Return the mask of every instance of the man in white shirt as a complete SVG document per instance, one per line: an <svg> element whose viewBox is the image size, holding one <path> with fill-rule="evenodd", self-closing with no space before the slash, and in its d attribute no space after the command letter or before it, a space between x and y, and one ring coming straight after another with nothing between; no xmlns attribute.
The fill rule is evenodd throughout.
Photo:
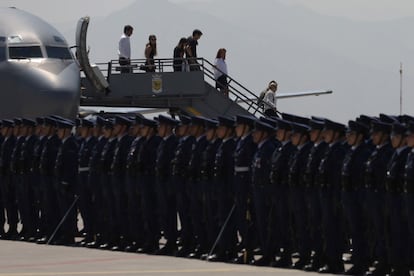
<svg viewBox="0 0 414 276"><path fill-rule="evenodd" d="M121 66L121 73L129 73L131 72L130 63L131 56L130 37L133 32L133 27L129 25L125 25L127 26L124 26L124 32L119 41L118 56L119 54L119 63Z"/></svg>

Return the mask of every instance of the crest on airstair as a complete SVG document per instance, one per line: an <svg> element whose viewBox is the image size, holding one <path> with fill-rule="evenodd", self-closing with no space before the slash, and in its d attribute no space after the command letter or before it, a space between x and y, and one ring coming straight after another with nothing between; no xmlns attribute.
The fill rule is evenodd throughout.
<svg viewBox="0 0 414 276"><path fill-rule="evenodd" d="M162 75L158 74L153 74L152 77L152 92L156 94L163 92L162 91L162 86L163 88L162 81Z"/></svg>

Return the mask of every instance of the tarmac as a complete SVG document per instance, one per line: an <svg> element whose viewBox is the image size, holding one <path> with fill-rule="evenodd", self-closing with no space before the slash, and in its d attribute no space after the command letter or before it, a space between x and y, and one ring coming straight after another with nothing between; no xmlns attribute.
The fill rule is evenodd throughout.
<svg viewBox="0 0 414 276"><path fill-rule="evenodd" d="M316 273L310 273L297 270L270 268L272 267L257 267L249 265L238 265L181 258L150 255L134 253L126 253L92 249L77 247L71 247L47 245L40 245L26 242L10 241L0 241L0 276L55 276L72 275L76 276L101 275L113 276L148 275L154 276L159 275L190 275L205 276L217 275L221 276L246 275L258 275L262 276L271 275L288 275L292 276L299 275L319 275Z"/></svg>

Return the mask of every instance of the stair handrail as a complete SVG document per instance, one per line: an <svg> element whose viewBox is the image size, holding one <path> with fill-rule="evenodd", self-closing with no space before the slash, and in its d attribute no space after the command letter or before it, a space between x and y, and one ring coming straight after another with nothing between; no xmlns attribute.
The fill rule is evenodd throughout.
<svg viewBox="0 0 414 276"><path fill-rule="evenodd" d="M234 102L242 102L248 106L247 109L252 115L256 115L258 113L263 116L264 116L263 110L260 104L258 104L259 98L257 95L236 80L234 78L227 74L228 81L229 93L235 96ZM204 63L208 64L212 68L214 68L223 74L226 74L212 64L209 60L201 57L203 70L205 75L212 80L215 81L214 72L207 68ZM235 87L232 83L236 84L239 88Z"/></svg>
<svg viewBox="0 0 414 276"><path fill-rule="evenodd" d="M260 104L258 103L259 97L254 93L239 82L229 75L227 75L228 81L229 94L234 98L230 98L235 104L243 103L248 112L255 116L258 114L264 116L263 110ZM120 66L119 61L114 59L109 61L108 63L96 63L102 72L106 72L108 82L110 82L111 74L120 74ZM208 79L215 82L214 73L213 68L224 74L221 70L217 68L208 60L204 58L196 58L200 68ZM157 72L161 73L166 72L171 72L167 69L173 68L175 58L158 58L160 59L153 59L156 66ZM141 70L140 66L145 64L146 59L131 59L131 65L129 65L134 73L138 71L140 73L145 73L145 71ZM184 62L187 59L183 58Z"/></svg>

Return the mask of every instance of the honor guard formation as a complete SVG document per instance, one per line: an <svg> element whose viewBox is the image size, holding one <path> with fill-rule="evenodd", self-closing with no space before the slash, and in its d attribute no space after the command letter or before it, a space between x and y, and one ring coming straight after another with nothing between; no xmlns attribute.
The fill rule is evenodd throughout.
<svg viewBox="0 0 414 276"><path fill-rule="evenodd" d="M382 115L375 117L362 115L345 125L320 117L307 118L283 113L281 117L256 118L245 116L209 118L180 116L180 121L161 114L153 120L141 116L119 115L109 118L95 117L79 119L75 122L57 116L29 119L2 120L0 142L0 207L1 239L124 251L265 266L350 275L408 275L414 263L414 117ZM349 256L352 266L345 272L344 259ZM81 217L84 229L78 229L78 221Z"/></svg>

